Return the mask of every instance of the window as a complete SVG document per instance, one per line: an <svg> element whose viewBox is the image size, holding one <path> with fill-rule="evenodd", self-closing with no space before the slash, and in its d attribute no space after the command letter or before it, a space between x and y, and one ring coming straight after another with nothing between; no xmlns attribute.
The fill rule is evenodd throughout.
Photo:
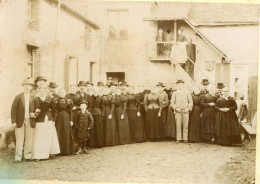
<svg viewBox="0 0 260 184"><path fill-rule="evenodd" d="M29 24L29 28L35 30L39 30L40 26L39 15L40 10L39 12L39 0L28 0L28 14Z"/></svg>
<svg viewBox="0 0 260 184"><path fill-rule="evenodd" d="M40 75L40 68L41 56L41 52L39 48L35 46L29 45L27 45L27 65L25 70L27 78L28 77L35 77L39 75Z"/></svg>
<svg viewBox="0 0 260 184"><path fill-rule="evenodd" d="M127 38L128 36L128 10L108 10L108 23L109 34L108 32L109 38Z"/></svg>
<svg viewBox="0 0 260 184"><path fill-rule="evenodd" d="M92 29L88 27L85 27L85 49L89 51L91 50L92 35Z"/></svg>

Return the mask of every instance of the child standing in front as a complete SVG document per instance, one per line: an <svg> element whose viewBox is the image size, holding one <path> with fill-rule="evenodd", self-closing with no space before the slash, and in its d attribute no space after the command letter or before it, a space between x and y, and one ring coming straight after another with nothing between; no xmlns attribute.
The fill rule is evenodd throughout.
<svg viewBox="0 0 260 184"><path fill-rule="evenodd" d="M75 128L77 133L76 133L78 141L79 147L79 149L76 154L78 154L82 152L82 149L84 153L88 153L86 147L86 143L90 136L90 130L92 129L93 125L93 118L90 112L87 111L87 103L85 100L81 100L79 104L80 110L75 114L74 119Z"/></svg>

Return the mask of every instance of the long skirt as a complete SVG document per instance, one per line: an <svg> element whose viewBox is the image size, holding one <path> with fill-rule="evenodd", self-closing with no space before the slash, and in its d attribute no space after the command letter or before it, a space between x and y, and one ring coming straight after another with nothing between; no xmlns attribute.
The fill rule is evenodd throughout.
<svg viewBox="0 0 260 184"><path fill-rule="evenodd" d="M104 109L105 113L104 114L104 121L103 119L105 126L105 146L113 146L118 144L118 136L116 123L115 116L116 115L112 114L112 119L108 119L108 118L110 111L110 106L105 106Z"/></svg>
<svg viewBox="0 0 260 184"><path fill-rule="evenodd" d="M95 138L96 146L99 147L103 147L105 143L105 130L104 121L102 120L101 115L93 115L93 117L95 124L95 132L96 140Z"/></svg>
<svg viewBox="0 0 260 184"><path fill-rule="evenodd" d="M200 119L201 111L201 107L197 105L196 106L195 105L190 113L189 124L189 141L194 142L199 142L200 140L200 124L201 120Z"/></svg>
<svg viewBox="0 0 260 184"><path fill-rule="evenodd" d="M169 105L168 110L167 118L165 128L165 136L168 138L176 138L176 128L175 117L173 108Z"/></svg>
<svg viewBox="0 0 260 184"><path fill-rule="evenodd" d="M127 112L129 124L131 129L130 128L131 134L131 136L134 142L143 142L145 138L144 125L144 124L143 120L142 115L139 117L137 117L137 110L128 110Z"/></svg>
<svg viewBox="0 0 260 184"><path fill-rule="evenodd" d="M235 112L216 112L215 121L216 138L218 143L222 145L228 145L237 144L241 144L242 142L241 137L238 120L236 115Z"/></svg>
<svg viewBox="0 0 260 184"><path fill-rule="evenodd" d="M94 123L92 130L90 132L90 136L87 142L88 146L92 148L96 146L96 121L94 120L93 125ZM94 117L92 118L94 119Z"/></svg>
<svg viewBox="0 0 260 184"><path fill-rule="evenodd" d="M117 125L118 134L118 138L119 144L127 144L132 143L132 139L131 137L129 124L127 114L125 111L124 115L124 119L121 119L121 116L123 112L123 106L119 106L115 108L115 117Z"/></svg>
<svg viewBox="0 0 260 184"><path fill-rule="evenodd" d="M158 116L159 108L155 109L148 109L146 113L146 125L148 130L147 131L149 140L150 139L155 139L157 134L156 133L156 125L160 124L158 123L159 119Z"/></svg>
<svg viewBox="0 0 260 184"><path fill-rule="evenodd" d="M205 110L202 112L201 129L201 140L204 141L211 141L214 137L215 139L215 112L212 110L203 109Z"/></svg>
<svg viewBox="0 0 260 184"><path fill-rule="evenodd" d="M59 111L58 114L57 119L56 126L58 137L60 147L61 151L61 154L64 155L74 154L74 138L72 128L70 124L70 120L69 113L65 111Z"/></svg>
<svg viewBox="0 0 260 184"><path fill-rule="evenodd" d="M33 154L32 159L48 159L50 154L58 154L60 153L60 149L57 134L56 129L52 121L46 121L44 122L38 122L36 123L34 139L33 150Z"/></svg>
<svg viewBox="0 0 260 184"><path fill-rule="evenodd" d="M158 121L156 121L156 137L157 139L161 139L165 138L165 126L167 118L167 109L165 108L163 108L161 113L161 117L158 117Z"/></svg>

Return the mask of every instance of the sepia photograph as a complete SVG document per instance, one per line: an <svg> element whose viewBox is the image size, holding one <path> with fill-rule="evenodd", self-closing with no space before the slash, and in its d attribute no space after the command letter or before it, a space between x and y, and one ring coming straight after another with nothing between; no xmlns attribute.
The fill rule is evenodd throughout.
<svg viewBox="0 0 260 184"><path fill-rule="evenodd" d="M260 183L260 172L257 168L260 144L257 136L258 83L259 39L259 28L260 6L259 1L224 2L146 1L35 0L0 0L0 184L53 182L62 183L70 182L99 183L167 183L195 184L253 184Z"/></svg>

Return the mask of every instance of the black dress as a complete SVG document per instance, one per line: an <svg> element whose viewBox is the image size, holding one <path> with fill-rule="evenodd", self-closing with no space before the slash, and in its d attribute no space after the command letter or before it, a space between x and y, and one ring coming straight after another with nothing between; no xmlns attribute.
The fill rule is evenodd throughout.
<svg viewBox="0 0 260 184"><path fill-rule="evenodd" d="M128 95L127 96L127 112L129 124L130 128L131 136L134 142L143 142L144 140L144 125L143 121L142 114L140 113L140 117L137 117L137 112L140 112L141 109L141 100L139 95L137 94L130 94Z"/></svg>
<svg viewBox="0 0 260 184"><path fill-rule="evenodd" d="M202 111L201 128L201 140L204 141L211 141L214 137L215 139L215 107L213 106L209 106L209 103L216 103L218 97L216 96L212 96L211 94L207 94L203 96L201 101Z"/></svg>
<svg viewBox="0 0 260 184"><path fill-rule="evenodd" d="M175 118L174 111L171 105L171 103L169 103L167 110L167 116L165 128L165 134L166 138L176 138L176 129ZM171 97L173 92L172 90L165 90L166 94L167 93L169 100L170 101L171 101Z"/></svg>
<svg viewBox="0 0 260 184"><path fill-rule="evenodd" d="M114 112L115 113L115 117L118 133L118 138L119 144L127 144L132 143L132 139L131 137L129 124L127 115L126 111L127 105L127 98L123 95L114 95L112 99L112 103L115 107ZM123 114L124 115L124 119L121 119L121 115Z"/></svg>
<svg viewBox="0 0 260 184"><path fill-rule="evenodd" d="M104 123L105 129L105 146L113 146L118 144L118 136L116 123L114 111L114 106L112 106L111 101L112 96L110 95L103 95L101 98L101 111ZM108 119L109 114L113 115L111 119Z"/></svg>
<svg viewBox="0 0 260 184"><path fill-rule="evenodd" d="M241 139L241 134L240 134L238 118L235 111L237 109L237 105L234 99L231 97L225 98L221 97L217 100L215 108L216 112L215 121L215 126L217 142L222 145L224 145L241 144L242 140ZM220 111L220 108L229 108L229 112L224 112Z"/></svg>
<svg viewBox="0 0 260 184"><path fill-rule="evenodd" d="M56 126L58 138L60 146L61 154L64 155L74 154L74 137L71 125L70 126L70 121L72 121L73 120L72 113L73 102L69 99L65 98L59 98L57 99L56 100L56 107L58 112L56 122Z"/></svg>
<svg viewBox="0 0 260 184"><path fill-rule="evenodd" d="M201 105L201 100L202 96L200 95L194 95L192 96L193 102L193 107L191 113L190 111L189 124L189 141L192 142L199 142L200 140L200 125Z"/></svg>

